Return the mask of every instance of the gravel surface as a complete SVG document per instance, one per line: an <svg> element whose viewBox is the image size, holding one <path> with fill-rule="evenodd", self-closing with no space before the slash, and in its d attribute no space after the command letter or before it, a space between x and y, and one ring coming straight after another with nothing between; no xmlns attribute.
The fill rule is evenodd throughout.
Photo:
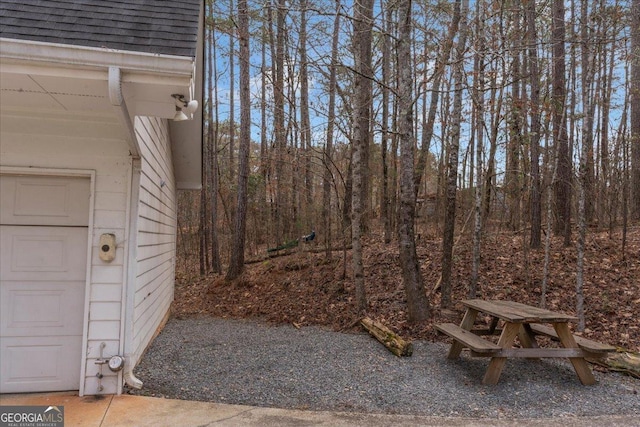
<svg viewBox="0 0 640 427"><path fill-rule="evenodd" d="M256 322L208 318L170 319L135 370L135 375L145 383L142 391L129 390L132 394L223 403L298 409L461 417L520 418L640 414L640 380L614 373L594 372L598 383L593 386L582 386L569 362L564 359L547 359L534 361L523 359L509 359L497 386L487 386L480 384L488 362L487 358L471 358L464 353L457 361L446 360L448 345L423 341L414 342L413 357L397 358L367 334L345 334L314 327L274 326Z"/></svg>

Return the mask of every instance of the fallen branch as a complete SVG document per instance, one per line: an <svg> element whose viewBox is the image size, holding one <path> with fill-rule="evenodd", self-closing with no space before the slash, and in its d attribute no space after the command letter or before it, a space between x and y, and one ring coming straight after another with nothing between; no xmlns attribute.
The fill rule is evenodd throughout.
<svg viewBox="0 0 640 427"><path fill-rule="evenodd" d="M382 324L367 317L365 317L360 322L363 327L390 351L397 356L411 356L413 351L413 347L411 342L407 342Z"/></svg>

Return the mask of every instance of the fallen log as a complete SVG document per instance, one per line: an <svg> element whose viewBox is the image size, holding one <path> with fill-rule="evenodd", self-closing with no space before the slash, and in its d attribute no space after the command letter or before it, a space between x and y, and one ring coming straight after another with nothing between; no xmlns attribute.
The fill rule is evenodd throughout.
<svg viewBox="0 0 640 427"><path fill-rule="evenodd" d="M400 337L381 323L366 317L359 321L363 327L390 351L397 356L401 357L404 356L411 356L413 351L413 347L411 342L406 342Z"/></svg>
<svg viewBox="0 0 640 427"><path fill-rule="evenodd" d="M610 370L626 374L636 378L640 378L640 354L619 347L618 350L614 353L609 354L606 358L593 360L588 358L589 362L602 366Z"/></svg>

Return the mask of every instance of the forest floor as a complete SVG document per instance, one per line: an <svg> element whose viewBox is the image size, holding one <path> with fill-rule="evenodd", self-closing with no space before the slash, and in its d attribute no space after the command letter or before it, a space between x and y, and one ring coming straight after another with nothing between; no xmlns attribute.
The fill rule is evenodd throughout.
<svg viewBox="0 0 640 427"><path fill-rule="evenodd" d="M242 278L230 283L217 275L199 276L197 264L189 268L179 261L176 276L176 290L173 313L177 317L204 316L259 319L279 324L288 322L296 327L319 325L342 331L362 330L358 324L361 317L355 308L353 282L351 276L351 251L336 250L329 261L319 246L319 236L312 245L304 245L287 254L249 263ZM586 242L584 281L586 324L585 337L640 352L640 225L628 229L626 246L623 257L621 230L613 233L590 231ZM402 285L397 242L384 244L381 235L373 233L363 242L366 291L369 305L366 315L381 322L406 339L445 340L436 335L433 325L442 321L459 321L464 308L457 302L448 310L440 309L440 290L434 288L440 276L441 254L441 239L423 235L418 241L418 254L427 295L431 306L429 321L412 325L407 321L405 293ZM533 305L539 305L544 267L544 250L529 250L524 236L504 232L487 235L483 240L477 297L487 299L506 299ZM546 308L575 315L576 287L576 246L563 247L561 239L553 237L551 244L546 300ZM465 299L472 268L472 237L467 234L457 241L452 278L454 302Z"/></svg>

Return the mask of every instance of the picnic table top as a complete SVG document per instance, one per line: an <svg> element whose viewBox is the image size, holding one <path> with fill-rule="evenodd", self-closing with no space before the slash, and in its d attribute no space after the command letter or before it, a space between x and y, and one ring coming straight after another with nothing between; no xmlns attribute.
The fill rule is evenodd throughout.
<svg viewBox="0 0 640 427"><path fill-rule="evenodd" d="M472 300L465 300L461 303L469 308L488 314L513 323L555 323L562 322L577 321L576 317L561 313L556 312L511 301L474 299Z"/></svg>

